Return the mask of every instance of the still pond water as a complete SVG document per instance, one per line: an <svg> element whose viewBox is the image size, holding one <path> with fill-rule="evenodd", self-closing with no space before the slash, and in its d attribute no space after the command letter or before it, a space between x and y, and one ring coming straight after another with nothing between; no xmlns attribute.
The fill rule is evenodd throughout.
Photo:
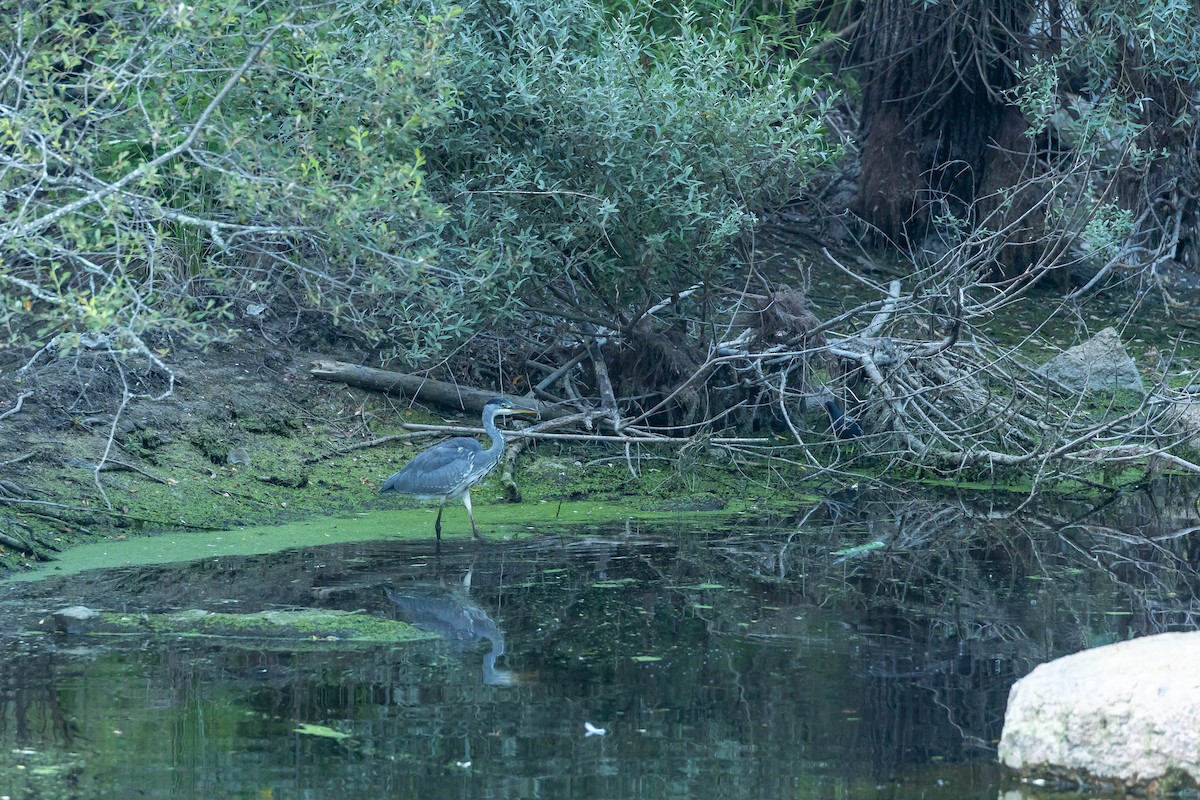
<svg viewBox="0 0 1200 800"><path fill-rule="evenodd" d="M435 559L431 542L376 541L82 574L0 587L0 797L25 798L370 798L995 798L1005 781L993 763L1009 686L1039 662L1086 647L1163 630L1195 629L1199 559L1191 492L1167 489L1099 507L1061 503L1050 509L1004 507L992 498L836 497L794 513L584 526L548 525L482 546L454 538ZM407 644L244 640L145 633L124 636L46 633L45 612L76 603L139 615L188 609L241 613L284 608L339 609L410 622L437 637Z"/></svg>

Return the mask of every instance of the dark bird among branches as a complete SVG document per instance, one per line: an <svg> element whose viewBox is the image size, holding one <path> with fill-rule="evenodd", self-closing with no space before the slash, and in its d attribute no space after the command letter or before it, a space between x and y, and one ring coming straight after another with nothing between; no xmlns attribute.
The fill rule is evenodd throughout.
<svg viewBox="0 0 1200 800"><path fill-rule="evenodd" d="M864 430L858 422L851 417L847 416L843 408L834 399L826 399L823 404L829 415L832 430L839 439L852 439L861 437L865 435Z"/></svg>

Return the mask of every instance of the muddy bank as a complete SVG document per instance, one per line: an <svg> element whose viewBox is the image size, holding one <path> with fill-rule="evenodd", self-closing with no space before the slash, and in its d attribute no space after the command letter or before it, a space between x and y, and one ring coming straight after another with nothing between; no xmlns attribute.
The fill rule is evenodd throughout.
<svg viewBox="0 0 1200 800"><path fill-rule="evenodd" d="M83 350L21 370L26 361L0 352L0 573L26 569L76 545L172 531L222 532L244 526L344 517L374 510L421 507L406 498L378 494L382 480L442 435L409 432L404 440L378 441L402 432L403 422L478 426L478 416L418 406L407 398L311 379L308 365L321 358L370 364L373 357L331 337L301 345L277 332L247 329L202 351L169 351L175 380L146 366L141 373L119 364L108 353ZM660 451L565 441L523 442L515 473L523 502L517 506L495 476L476 489L473 499L485 532L491 521L539 520L558 513L560 503L586 501L668 512L698 509L792 509L807 499L880 476L888 483L952 481L963 487L1015 490L1019 500L1034 490L1034 479L1015 470L1009 477L993 469L987 483L969 483L973 475L958 469L935 474L889 452L833 437L823 411L787 420L804 435L805 447L795 447L795 428L761 426L748 434L793 447L780 458L760 450L747 457L695 444ZM1172 331L1146 323L1129 325L1126 338L1148 382L1169 377L1149 367L1153 348L1165 348ZM1036 349L1054 350L1030 331L1070 342L1072 331L1054 328L1034 311L993 322ZM1093 492L1149 478L1149 470L1099 464L1092 482L1069 487ZM817 281L813 304L823 315L836 313L843 286ZM461 505L447 507L446 536L455 537L468 530ZM1185 378L1196 362L1181 343L1172 352L1172 366ZM413 518L414 536L431 536L432 513L424 509ZM528 384L494 387L521 396ZM1101 310L1115 317L1121 309L1111 304Z"/></svg>
<svg viewBox="0 0 1200 800"><path fill-rule="evenodd" d="M427 505L378 493L381 480L439 437L435 435L373 446L362 445L400 431L401 421L478 426L476 417L432 412L395 397L310 379L306 367L319 354L274 347L257 334L245 333L233 341L179 357L181 363L169 398L121 400L130 388L148 394L163 387L163 377L148 371L139 377L116 371L107 355L78 352L69 363L56 362L22 373L6 367L0 374L5 397L22 397L20 408L0 421L0 535L0 573L27 569L75 545L171 531L226 531L237 527L351 515L355 512L394 508L416 508L417 535L432 536L432 517ZM769 485L699 463L649 457L634 475L621 455L545 444L529 446L522 455L516 473L524 502L517 515L545 516L547 503L643 496L631 505L677 510L720 507L744 497L754 499L770 492ZM474 501L484 530L496 516L487 506L510 499L494 477L475 490ZM445 533L451 538L469 530L460 505L447 507ZM342 358L361 358L363 354L339 353Z"/></svg>

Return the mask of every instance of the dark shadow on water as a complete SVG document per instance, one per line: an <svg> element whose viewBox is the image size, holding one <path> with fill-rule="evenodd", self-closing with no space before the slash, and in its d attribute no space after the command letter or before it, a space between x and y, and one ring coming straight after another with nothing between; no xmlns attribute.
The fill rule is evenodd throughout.
<svg viewBox="0 0 1200 800"><path fill-rule="evenodd" d="M12 796L117 797L561 798L995 797L1001 780L993 762L1009 686L1037 664L1069 652L1138 635L1196 628L1199 553L1194 485L1170 485L1107 504L1062 502L1036 508L993 496L839 495L814 506L725 519L708 527L635 523L553 529L510 544L445 543L441 558L433 558L432 543L375 542L90 574L3 588L0 652L0 753L0 787ZM135 614L194 608L231 612L312 607L404 620L439 635L434 641L363 646L324 641L242 642L150 634L120 637L46 635L37 625L44 612L73 602Z"/></svg>

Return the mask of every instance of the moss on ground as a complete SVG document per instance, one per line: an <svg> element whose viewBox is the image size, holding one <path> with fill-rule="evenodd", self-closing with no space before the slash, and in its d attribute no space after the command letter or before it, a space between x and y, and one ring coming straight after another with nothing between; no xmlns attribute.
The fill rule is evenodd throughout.
<svg viewBox="0 0 1200 800"><path fill-rule="evenodd" d="M135 633L163 634L252 641L256 647L268 646L273 642L282 643L289 649L295 649L296 644L346 643L387 644L435 639L437 635L420 630L406 623L365 614L333 610L298 609L239 614L191 610L167 614L137 614L101 613L97 619L96 632L110 634Z"/></svg>
<svg viewBox="0 0 1200 800"><path fill-rule="evenodd" d="M300 544L386 537L431 538L436 505L378 491L381 482L434 439L424 439L411 446L392 443L354 449L311 427L286 436L238 434L248 464L213 463L211 449L199 448L188 438L159 436L152 464L142 459L137 470L107 471L98 476L85 465L82 440L67 439L65 463L37 463L25 474L32 484L54 488L54 495L41 497L69 509L60 519L40 518L39 542L58 551L49 569L75 563L82 569L128 562L153 563L237 552L264 552ZM629 463L620 451L604 453L595 448L536 446L520 455L514 474L524 501L510 504L497 472L471 493L481 529L512 537L530 525L586 519L608 519L657 513L671 515L696 511L786 510L819 499L820 489L803 466L785 463L734 464L724 453L679 456L668 451ZM1032 484L1021 474L971 477L960 472L950 481L930 471L908 474L892 471L888 480L1027 493ZM449 540L470 535L462 503L451 501L443 514L443 536ZM24 554L0 547L0 571L30 571L36 563ZM1128 470L1119 475L1097 474L1095 483L1113 486L1145 479L1145 470ZM136 556L119 556L111 545L126 539L143 541ZM201 533L182 552L163 546L188 532ZM379 426L377 437L395 432ZM78 553L60 554L89 544ZM1088 488L1086 482L1065 489ZM175 555L155 555L165 548Z"/></svg>
<svg viewBox="0 0 1200 800"><path fill-rule="evenodd" d="M29 565L2 580L15 582L34 581L50 576L63 577L94 569L141 566L266 553L287 549L383 539L432 542L435 506L400 510L380 510L333 516L310 517L283 524L238 528L226 531L175 531L157 536L111 537L76 545L52 561ZM497 504L476 510L477 519L490 542L512 541L528 535L530 530L550 524L562 526L584 525L630 519L667 519L672 521L763 513L763 506L750 501L738 501L718 510L670 509L645 509L640 504L641 498L626 498L620 501L592 501L561 503L544 500L512 504ZM471 546L471 533L465 510L459 505L444 512L442 537L446 547Z"/></svg>
<svg viewBox="0 0 1200 800"><path fill-rule="evenodd" d="M266 526L309 520L317 529L345 531L347 521L363 513L396 511L400 515L372 534L430 537L436 504L378 491L384 479L440 437L363 447L362 440L340 436L334 425L303 424L297 409L294 424L273 424L260 434L242 430L220 414L176 423L148 420L129 428L99 475L92 468L107 432L82 430L53 444L53 452L22 464L21 483L41 489L39 496L56 514L24 518L32 527L21 534L37 542L46 558L90 542L97 567L103 562L106 546L114 541L187 531L222 533L249 526ZM734 465L722 454L643 453L638 460L627 461L620 449L531 444L519 457L514 474L524 502L512 505L496 472L472 491L481 527L532 525L562 512L561 504L573 505L565 513L573 518L592 517L602 504L606 514L637 514L642 508L673 513L776 502L788 507L813 496L803 489L809 473L801 468ZM377 421L371 433L378 438L405 432L398 422L446 422L441 417L373 408L385 400L373 397L364 405ZM443 524L446 536L466 535L470 528L460 502L448 503ZM0 572L31 569L35 562L28 555L0 546Z"/></svg>

